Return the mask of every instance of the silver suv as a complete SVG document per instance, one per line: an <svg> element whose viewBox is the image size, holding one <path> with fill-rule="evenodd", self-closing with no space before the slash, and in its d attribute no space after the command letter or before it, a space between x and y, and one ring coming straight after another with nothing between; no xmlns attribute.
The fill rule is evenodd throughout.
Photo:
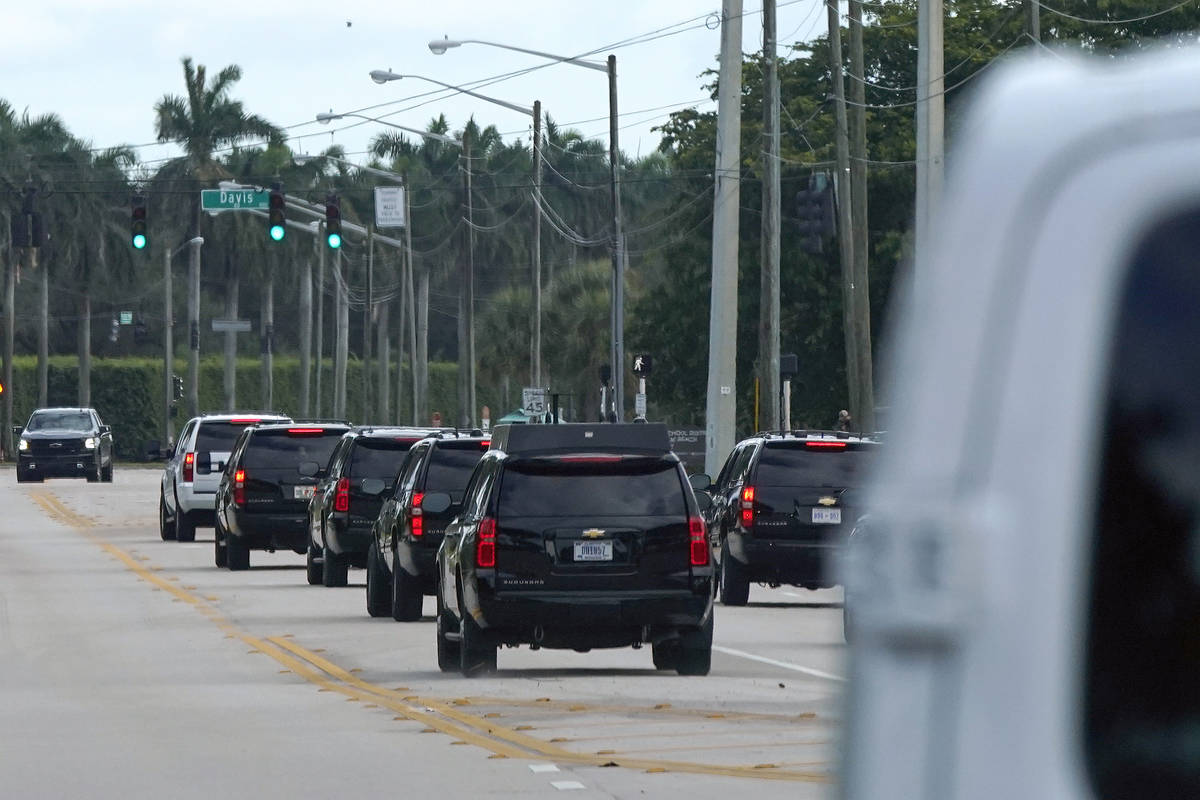
<svg viewBox="0 0 1200 800"><path fill-rule="evenodd" d="M164 468L161 484L159 511L160 535L163 540L194 541L197 525L214 525L215 497L223 469L237 437L247 426L262 423L291 421L290 417L273 412L236 412L221 414L208 414L190 419L181 432L176 445Z"/></svg>

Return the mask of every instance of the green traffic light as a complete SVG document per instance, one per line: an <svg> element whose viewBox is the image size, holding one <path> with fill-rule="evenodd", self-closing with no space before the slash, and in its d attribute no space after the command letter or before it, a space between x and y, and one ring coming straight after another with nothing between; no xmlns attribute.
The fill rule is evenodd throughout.
<svg viewBox="0 0 1200 800"><path fill-rule="evenodd" d="M146 235L138 233L134 235L132 239L132 244L134 248L140 250L145 248L147 243Z"/></svg>
<svg viewBox="0 0 1200 800"><path fill-rule="evenodd" d="M277 242L283 240L286 231L282 225L274 225L270 227L269 233L272 240Z"/></svg>
<svg viewBox="0 0 1200 800"><path fill-rule="evenodd" d="M338 249L341 245L341 238L340 234L334 233L330 233L327 238L328 246L332 249Z"/></svg>

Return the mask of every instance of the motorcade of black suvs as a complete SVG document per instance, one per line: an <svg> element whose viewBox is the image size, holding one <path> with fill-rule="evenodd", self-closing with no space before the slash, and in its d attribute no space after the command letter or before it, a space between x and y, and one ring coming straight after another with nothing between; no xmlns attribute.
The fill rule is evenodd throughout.
<svg viewBox="0 0 1200 800"><path fill-rule="evenodd" d="M194 541L197 525L213 525L216 493L223 471L235 441L245 427L262 423L291 421L288 416L272 412L241 411L232 413L206 414L191 418L182 428L175 446L165 464L160 484L159 525L162 540Z"/></svg>
<svg viewBox="0 0 1200 800"><path fill-rule="evenodd" d="M364 427L355 428L342 436L320 476L320 481L308 507L307 580L310 585L346 586L349 566L366 567L372 527L383 503L382 495L391 488L411 447L435 430L409 427Z"/></svg>
<svg viewBox="0 0 1200 800"><path fill-rule="evenodd" d="M699 475L693 484L710 492L712 503L705 516L714 551L718 556L721 603L734 606L747 604L751 583L788 584L813 589L836 585L836 559L862 507L857 501L865 473L881 443L863 435L823 431L796 431L776 433L761 433L738 442L715 481L706 488L707 478Z"/></svg>
<svg viewBox="0 0 1200 800"><path fill-rule="evenodd" d="M496 669L498 647L525 644L537 648L589 649L651 645L655 667L692 675L706 675L711 665L714 577L710 548L699 504L662 424L501 425L494 430L490 445L468 482L461 511L447 527L437 557L437 657L441 670L459 669L468 676ZM442 492L425 495L424 503L441 508L450 499Z"/></svg>
<svg viewBox="0 0 1200 800"><path fill-rule="evenodd" d="M345 423L273 423L246 427L236 441L217 490L214 547L214 560L217 566L226 566L233 571L249 569L249 550L291 549L300 555L306 552L308 538L307 509L322 471L343 434L351 428Z"/></svg>
<svg viewBox="0 0 1200 800"><path fill-rule="evenodd" d="M424 595L434 595L436 588L436 557L446 526L461 509L466 486L481 457L490 445L490 436L453 432L436 434L417 443L410 452L401 471L387 493L372 530L373 535L367 561L366 601L368 613L375 617L390 615L397 621L415 621L421 618ZM429 507L424 499L430 492L449 495L449 504L443 509Z"/></svg>
<svg viewBox="0 0 1200 800"><path fill-rule="evenodd" d="M46 408L35 410L24 427L14 426L14 434L18 437L17 452L17 482L39 482L49 477L85 477L88 482L111 482L113 478L113 443L110 426L103 423L98 413L93 408Z"/></svg>

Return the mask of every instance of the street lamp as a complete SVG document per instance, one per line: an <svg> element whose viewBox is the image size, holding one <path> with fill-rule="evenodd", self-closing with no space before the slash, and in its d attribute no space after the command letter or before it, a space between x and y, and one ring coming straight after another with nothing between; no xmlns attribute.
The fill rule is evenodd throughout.
<svg viewBox="0 0 1200 800"><path fill-rule="evenodd" d="M612 304L610 319L611 327L611 355L615 380L614 387L614 402L617 422L623 421L624 385L624 265L625 245L622 230L622 218L620 200L616 56L610 54L604 63L559 55L489 41L469 39L455 40L446 38L429 42L428 47L436 55L442 55L449 49L468 44L481 44L549 59L607 73L609 88L611 198L613 219L612 266L611 294Z"/></svg>
<svg viewBox="0 0 1200 800"><path fill-rule="evenodd" d="M173 332L173 298L171 260L186 247L192 246L198 250L204 242L204 237L197 235L184 242L173 250L164 251L164 410L163 447L169 446L172 438L171 410L174 391L173 379L174 357Z"/></svg>
<svg viewBox="0 0 1200 800"><path fill-rule="evenodd" d="M408 77L433 83L532 117L533 121L533 169L534 173L533 256L534 285L533 289L534 305L531 348L531 377L533 386L541 386L541 259L540 236L541 206L541 101L535 101L532 109L423 76L397 74L389 70L374 70L369 73L372 80L381 84ZM470 416L474 420L475 406L474 292L473 287L473 247L474 231L473 220L469 218L468 274L464 276L467 292L464 313L467 318L467 334L469 370L468 387ZM472 210L470 199L470 162L469 143L465 142L464 148L467 164L466 174L469 216Z"/></svg>

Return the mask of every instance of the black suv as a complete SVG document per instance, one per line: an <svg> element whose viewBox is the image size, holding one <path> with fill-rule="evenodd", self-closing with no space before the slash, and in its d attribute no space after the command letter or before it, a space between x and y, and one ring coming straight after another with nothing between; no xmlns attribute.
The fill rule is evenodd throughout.
<svg viewBox="0 0 1200 800"><path fill-rule="evenodd" d="M291 549L300 554L305 553L308 537L306 511L321 472L326 466L337 443L350 428L347 424L275 423L246 427L236 441L217 490L214 547L214 559L217 566L227 566L232 570L249 569L249 550Z"/></svg>
<svg viewBox="0 0 1200 800"><path fill-rule="evenodd" d="M447 524L461 510L464 491L474 469L489 446L490 437L444 432L419 442L412 449L384 502L373 529L373 538L367 561L367 584L366 597L368 614L376 617L390 615L397 621L420 620L424 595L434 595L436 584L435 558ZM449 506L439 511L425 506L424 497L431 492L449 495Z"/></svg>
<svg viewBox="0 0 1200 800"><path fill-rule="evenodd" d="M713 501L705 516L714 550L719 553L721 603L728 605L745 605L748 599L750 583L791 584L811 589L828 587L837 583L830 566L861 510L856 493L863 484L864 475L880 442L864 436L822 431L797 431L784 433L761 433L737 443L713 485L708 486L707 476L698 476L697 489L709 489Z"/></svg>
<svg viewBox="0 0 1200 800"><path fill-rule="evenodd" d="M15 427L14 432L18 437L17 482L39 482L48 477L85 477L88 482L111 482L113 477L113 443L110 427L102 422L97 412L91 408L47 408L35 410L24 427Z"/></svg>
<svg viewBox="0 0 1200 800"><path fill-rule="evenodd" d="M310 585L346 586L348 566L366 567L372 527L382 504L381 495L392 486L410 448L433 431L407 427L359 427L345 434L337 445L308 508L307 579Z"/></svg>
<svg viewBox="0 0 1200 800"><path fill-rule="evenodd" d="M713 576L710 548L697 500L662 424L499 425L466 490L462 510L447 528L437 558L437 650L439 667L446 672L457 667L467 676L494 669L499 645L576 649L652 645L654 666L687 674L707 674L711 664ZM443 493L426 494L424 504L443 508L450 499Z"/></svg>

